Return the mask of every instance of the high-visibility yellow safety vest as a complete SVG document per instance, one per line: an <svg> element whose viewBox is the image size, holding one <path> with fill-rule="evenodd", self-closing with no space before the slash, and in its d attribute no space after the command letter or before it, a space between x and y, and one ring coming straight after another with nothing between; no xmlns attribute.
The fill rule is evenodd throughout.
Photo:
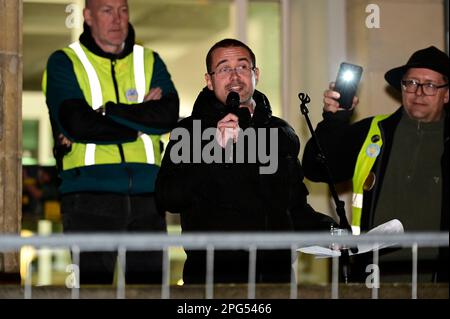
<svg viewBox="0 0 450 319"><path fill-rule="evenodd" d="M94 54L78 42L74 42L63 50L73 63L75 75L87 102L95 110L110 101L117 101L111 70L111 60ZM154 56L152 51L138 45L134 45L133 53L124 58L113 62L116 80L118 86L119 102L130 105L143 102L152 77ZM63 170L68 170L73 168L93 165L122 163L122 159L117 145L99 145L91 143L86 144L73 142L71 151L63 157ZM160 166L161 156L159 143L160 135L151 135L143 134L135 141L122 144L124 159L126 163L146 163ZM46 85L44 79L44 91Z"/></svg>
<svg viewBox="0 0 450 319"><path fill-rule="evenodd" d="M378 115L373 118L371 124L369 131L363 144L358 156L352 180L353 184L352 209L352 231L354 235L360 235L360 229L363 201L363 194L365 186L368 188L372 188L375 182L374 175L370 181L369 175L374 164L381 151L383 143L379 122L391 115Z"/></svg>

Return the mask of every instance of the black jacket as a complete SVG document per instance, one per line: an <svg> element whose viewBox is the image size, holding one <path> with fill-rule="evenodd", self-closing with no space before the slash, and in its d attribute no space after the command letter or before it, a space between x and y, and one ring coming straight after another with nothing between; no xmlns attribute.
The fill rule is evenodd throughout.
<svg viewBox="0 0 450 319"><path fill-rule="evenodd" d="M341 182L351 180L360 150L368 133L373 116L350 125L350 119L352 112L344 112L330 113L323 113L324 120L318 124L315 132L327 159L335 182ZM396 112L379 123L383 141L382 149L371 170L375 175L376 183L372 189L363 193L363 203L361 223L361 230L366 231L374 227L374 214L392 146L394 134L403 112L402 106ZM444 141L444 152L441 159L442 179L441 231L449 230L449 213L450 177L449 173L450 159L450 114L447 104L445 108ZM327 181L323 165L317 159L317 150L311 139L306 145L302 162L306 177L312 181L323 182ZM441 249L439 267L448 268L448 249ZM448 270L438 272L448 279Z"/></svg>
<svg viewBox="0 0 450 319"><path fill-rule="evenodd" d="M285 121L271 115L271 109L267 98L256 90L254 97L256 103L255 114L251 119L247 109L240 109L239 124L241 128L256 128L258 138L270 128L276 128L278 135L278 150L277 154L278 168L274 174L260 174L259 170L261 163L248 161L244 163L174 163L170 156L171 150L177 144L178 140L171 140L166 151L156 184L156 194L157 200L162 209L181 214L181 224L183 232L202 231L290 231L296 229L318 229L322 227L329 229L332 220L318 214L307 204L307 190L303 183L303 173L297 157L300 149L299 140L294 131ZM208 128L216 128L217 122L229 113L225 106L217 100L213 92L205 88L199 95L194 106L192 115L179 123L179 128L185 128L191 137L189 147L193 161L194 126L201 122L201 132ZM291 262L290 253L286 251L257 251L257 282L283 282L290 280ZM215 253L215 282L246 282L248 271L248 254L243 251L221 251ZM184 279L186 283L203 282L205 277L205 254L200 252L187 251L187 259L184 270ZM212 138L202 142L202 146L208 145ZM176 138L173 130L170 139Z"/></svg>

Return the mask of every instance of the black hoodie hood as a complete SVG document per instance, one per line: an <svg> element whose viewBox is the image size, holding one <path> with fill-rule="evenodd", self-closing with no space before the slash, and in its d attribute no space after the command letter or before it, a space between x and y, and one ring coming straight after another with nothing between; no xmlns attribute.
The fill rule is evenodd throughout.
<svg viewBox="0 0 450 319"><path fill-rule="evenodd" d="M195 119L199 119L204 120L208 123L215 126L217 122L230 112L224 104L219 101L212 90L210 90L205 86L198 96L194 104L191 116ZM266 96L256 89L252 97L256 101L256 105L253 117L251 117L248 108L239 108L236 114L239 118L239 123L241 127L244 127L253 124L263 124L268 122L272 115L272 112L270 104Z"/></svg>
<svg viewBox="0 0 450 319"><path fill-rule="evenodd" d="M91 30L89 26L84 22L83 26L84 30L82 34L80 35L79 39L82 44L92 52L96 55L113 60L123 58L132 53L135 42L135 34L134 29L130 23L128 25L128 34L125 40L125 44L124 48L122 52L118 54L108 53L103 51L97 44L92 36Z"/></svg>

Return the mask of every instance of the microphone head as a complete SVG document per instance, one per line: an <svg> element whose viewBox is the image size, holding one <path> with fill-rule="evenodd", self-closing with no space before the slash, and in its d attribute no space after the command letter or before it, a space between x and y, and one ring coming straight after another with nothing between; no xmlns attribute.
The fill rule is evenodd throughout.
<svg viewBox="0 0 450 319"><path fill-rule="evenodd" d="M235 92L236 91L231 91L228 95L226 100L226 104L231 110L235 110L239 108L240 104L240 98L239 93Z"/></svg>

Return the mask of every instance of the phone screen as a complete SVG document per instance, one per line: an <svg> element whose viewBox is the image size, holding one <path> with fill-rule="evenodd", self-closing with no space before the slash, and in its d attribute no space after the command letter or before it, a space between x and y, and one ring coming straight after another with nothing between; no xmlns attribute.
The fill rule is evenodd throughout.
<svg viewBox="0 0 450 319"><path fill-rule="evenodd" d="M343 62L340 66L336 80L335 86L334 90L340 93L340 97L338 101L341 108L350 109L352 105L353 99L356 93L362 74L363 68L360 66L348 63Z"/></svg>

